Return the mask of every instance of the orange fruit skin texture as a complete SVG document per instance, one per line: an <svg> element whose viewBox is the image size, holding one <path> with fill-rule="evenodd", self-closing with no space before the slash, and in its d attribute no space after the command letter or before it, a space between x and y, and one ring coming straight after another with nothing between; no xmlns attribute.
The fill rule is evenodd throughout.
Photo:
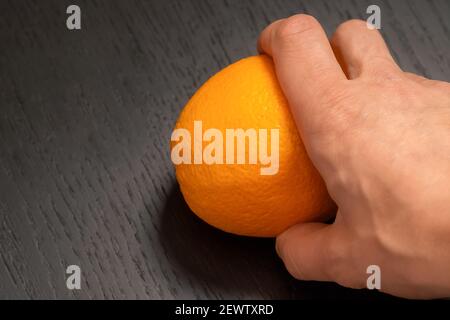
<svg viewBox="0 0 450 320"><path fill-rule="evenodd" d="M260 168L268 165L255 164L185 164L176 165L176 175L182 193L191 210L207 223L224 231L240 235L263 237L274 237L298 222L322 221L330 215L336 206L329 196L323 180L309 159L296 127L286 100L277 80L272 59L261 54L243 59L223 69L212 77L194 94L181 113L175 127L189 129L193 145L194 140L193 125L195 120L201 120L203 124L203 132L209 128L216 128L222 131L224 142L224 163L225 163L225 128L264 129L279 128L279 172L274 175L260 175ZM204 149L210 142L203 142ZM267 146L270 151L270 138ZM192 163L194 158L192 146Z"/></svg>

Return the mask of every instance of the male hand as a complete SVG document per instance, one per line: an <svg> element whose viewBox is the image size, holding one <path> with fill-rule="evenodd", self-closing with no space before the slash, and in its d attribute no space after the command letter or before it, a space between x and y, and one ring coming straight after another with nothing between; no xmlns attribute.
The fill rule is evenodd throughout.
<svg viewBox="0 0 450 320"><path fill-rule="evenodd" d="M310 223L295 225L277 238L277 251L291 274L298 279L307 280L334 281L347 287L364 288L368 277L366 270L369 265L378 265L381 270L381 290L394 295L412 298L430 298L450 296L450 84L403 72L396 64L378 31L368 29L365 21L351 20L338 27L330 42L320 24L313 17L306 15L298 15L272 23L262 33L258 43L260 51L272 56L279 81L287 99L310 158L325 180L328 190L339 208L334 224Z"/></svg>

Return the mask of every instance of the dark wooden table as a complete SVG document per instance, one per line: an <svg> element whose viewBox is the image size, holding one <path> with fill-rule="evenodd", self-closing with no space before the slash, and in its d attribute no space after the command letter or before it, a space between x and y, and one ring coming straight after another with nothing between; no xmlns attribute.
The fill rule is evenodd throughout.
<svg viewBox="0 0 450 320"><path fill-rule="evenodd" d="M62 0L48 1L0 0L0 298L153 298L359 298L384 299L389 297L375 292L345 289L333 284L296 281L288 275L275 253L273 239L252 239L228 235L205 225L189 211L178 189L169 155L170 134L178 114L189 97L208 77L231 62L256 53L255 44L258 34L270 21L299 12L314 14L330 34L340 22L350 18L367 18L366 9L369 4L378 4L382 11L382 31L400 65L406 70L442 80L450 81L449 1L280 1L258 0L103 1ZM80 6L82 30L70 32L66 27L66 7L72 3ZM66 267L73 264L81 267L81 290L68 290L66 286Z"/></svg>

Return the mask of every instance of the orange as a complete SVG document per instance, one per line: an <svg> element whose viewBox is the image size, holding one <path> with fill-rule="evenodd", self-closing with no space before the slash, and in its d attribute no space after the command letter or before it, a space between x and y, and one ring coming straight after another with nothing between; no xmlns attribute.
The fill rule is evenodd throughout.
<svg viewBox="0 0 450 320"><path fill-rule="evenodd" d="M269 135L268 150L271 151L271 143L270 129L278 129L279 135L278 171L271 175L261 175L261 168L265 167L258 158L257 164L248 162L250 139L246 139L246 162L242 164L227 164L224 159L224 164L184 163L176 165L176 176L182 193L188 205L195 214L209 224L224 231L240 235L266 237L274 237L296 223L323 220L333 211L334 206L321 177L309 159L296 127L286 100L278 83L271 58L261 55L243 59L227 67L212 77L194 94L181 113L175 127L187 129L191 134L191 143L194 144L194 121L202 121L203 134L208 128L218 129L226 137L226 129L232 128L253 129L267 129ZM203 151L210 141L199 141ZM172 152L174 147L178 141L171 140ZM194 159L194 146L191 150L191 159Z"/></svg>

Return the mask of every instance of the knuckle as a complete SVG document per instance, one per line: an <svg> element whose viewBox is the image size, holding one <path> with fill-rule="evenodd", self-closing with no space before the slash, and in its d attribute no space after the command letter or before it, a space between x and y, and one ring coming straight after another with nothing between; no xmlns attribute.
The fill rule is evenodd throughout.
<svg viewBox="0 0 450 320"><path fill-rule="evenodd" d="M282 43L292 43L292 41L313 31L317 30L319 24L317 20L313 17L309 15L302 14L298 14L288 18L279 24L278 28L276 29L275 34L276 39Z"/></svg>

